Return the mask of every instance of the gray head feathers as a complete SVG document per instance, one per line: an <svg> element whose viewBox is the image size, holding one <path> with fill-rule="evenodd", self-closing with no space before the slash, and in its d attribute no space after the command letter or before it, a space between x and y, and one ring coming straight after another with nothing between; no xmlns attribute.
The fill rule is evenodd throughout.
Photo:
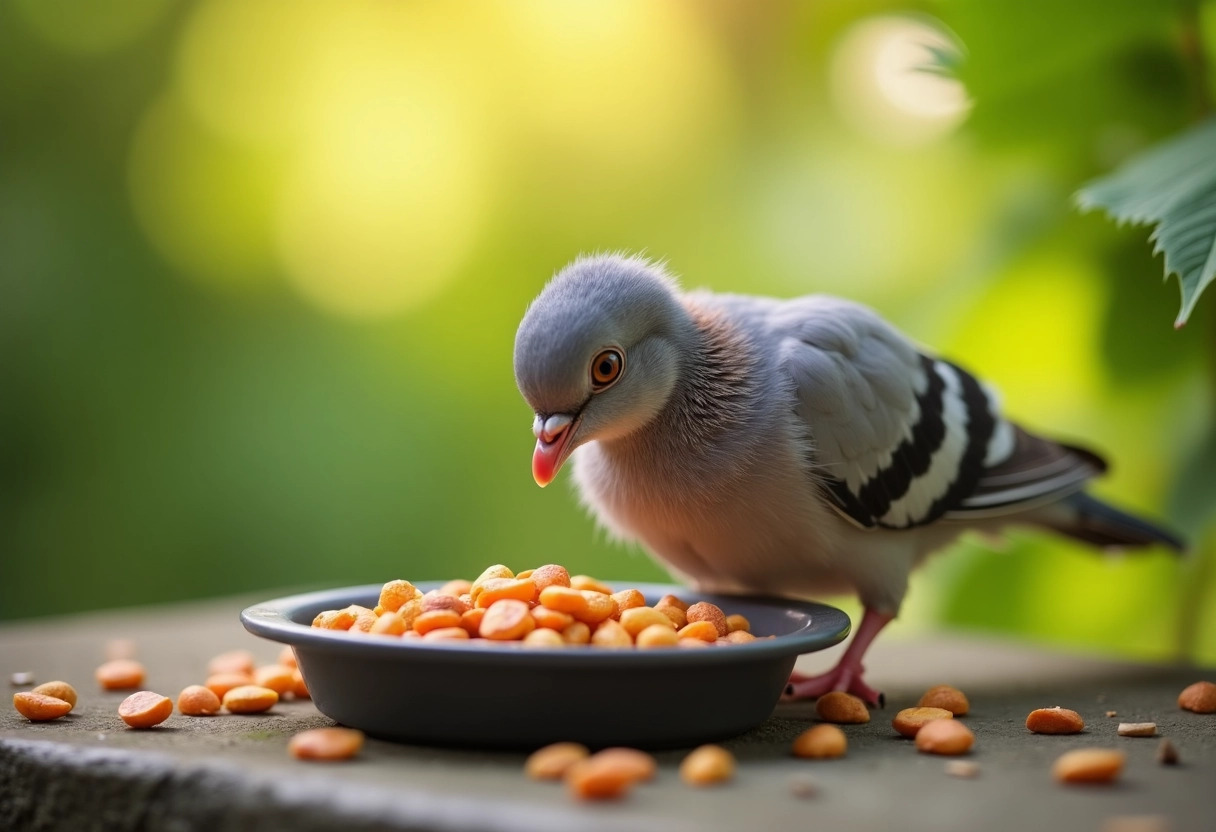
<svg viewBox="0 0 1216 832"><path fill-rule="evenodd" d="M581 256L554 277L530 306L517 332L514 361L517 385L537 412L568 412L578 408L591 397L590 362L605 348L620 348L626 359L621 385L635 372L634 350L651 338L679 340L690 333L692 326L678 299L678 286L662 267L642 258L617 255Z"/></svg>

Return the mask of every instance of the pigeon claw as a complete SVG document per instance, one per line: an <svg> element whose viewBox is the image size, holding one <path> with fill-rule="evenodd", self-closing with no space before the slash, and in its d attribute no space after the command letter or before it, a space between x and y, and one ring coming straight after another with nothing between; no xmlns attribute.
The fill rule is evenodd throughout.
<svg viewBox="0 0 1216 832"><path fill-rule="evenodd" d="M871 708L885 708L885 695L866 684L862 678L862 667L842 664L822 675L809 676L797 673L792 674L782 697L782 701L793 701L816 699L826 693L837 690L844 691L860 698Z"/></svg>

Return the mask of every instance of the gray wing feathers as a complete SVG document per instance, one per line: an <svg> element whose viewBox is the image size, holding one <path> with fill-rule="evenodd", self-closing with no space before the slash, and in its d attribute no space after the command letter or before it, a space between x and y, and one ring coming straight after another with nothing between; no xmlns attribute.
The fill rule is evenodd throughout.
<svg viewBox="0 0 1216 832"><path fill-rule="evenodd" d="M970 519L1018 512L1075 491L1104 468L1095 455L1033 436L1001 418L996 395L958 366L922 354L912 343L867 307L838 299L814 296L769 307L768 324L779 346L779 360L793 382L796 412L806 425L815 454L812 462L827 498L844 517L863 527L909 528L941 519Z"/></svg>
<svg viewBox="0 0 1216 832"><path fill-rule="evenodd" d="M808 298L790 302L774 320L776 331L781 334L781 361L794 382L797 413L808 426L816 451L816 463L828 476L845 482L853 491L891 462L891 455L919 416L915 387L921 361L914 347L869 309L837 299Z"/></svg>

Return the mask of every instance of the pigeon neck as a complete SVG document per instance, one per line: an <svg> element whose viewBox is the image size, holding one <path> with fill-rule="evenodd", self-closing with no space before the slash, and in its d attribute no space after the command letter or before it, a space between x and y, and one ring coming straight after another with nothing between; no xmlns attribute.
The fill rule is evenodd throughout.
<svg viewBox="0 0 1216 832"><path fill-rule="evenodd" d="M758 381L755 371L756 360L749 340L721 314L686 300L683 304L690 327L685 335L678 379L664 407L646 427L610 444L609 452L615 455L671 465L698 476L714 476L733 466L723 435L746 429Z"/></svg>

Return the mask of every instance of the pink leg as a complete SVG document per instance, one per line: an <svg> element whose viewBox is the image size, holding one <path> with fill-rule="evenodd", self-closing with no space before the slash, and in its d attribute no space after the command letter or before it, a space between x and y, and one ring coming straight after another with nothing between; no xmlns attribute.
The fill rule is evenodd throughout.
<svg viewBox="0 0 1216 832"><path fill-rule="evenodd" d="M866 607L862 621L853 639L835 668L819 676L806 676L796 673L792 674L784 696L784 700L814 699L832 690L843 690L858 696L872 706L880 707L885 704L883 695L866 685L862 678L864 670L861 659L877 635L896 616L888 613L879 613Z"/></svg>

